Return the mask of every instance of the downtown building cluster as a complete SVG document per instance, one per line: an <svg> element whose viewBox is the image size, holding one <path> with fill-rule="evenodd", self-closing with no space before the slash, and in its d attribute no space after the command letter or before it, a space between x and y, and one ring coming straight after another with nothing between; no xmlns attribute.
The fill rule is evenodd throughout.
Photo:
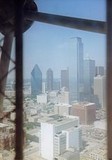
<svg viewBox="0 0 112 160"><path fill-rule="evenodd" d="M36 64L32 70L31 75L31 81L25 81L24 86L24 120L25 140L25 147L24 145L26 155L24 156L32 159L33 155L37 154L38 160L44 159L47 160L78 160L82 158L86 152L89 158L93 160L98 160L99 154L97 153L102 152L102 145L96 144L101 142L103 143L106 136L105 133L104 118L105 120L105 104L106 106L105 97L105 72L103 66L95 66L95 60L88 58L84 59L83 52L83 45L82 40L79 36L74 38L71 38L68 44L68 51L74 53L72 69L69 65L66 69L60 68L60 77L55 78L54 71L50 68L46 69L46 78L43 78L43 74L40 67ZM5 127L1 127L1 133L2 135L0 140L1 144L1 150L5 149L9 150L14 148L14 132L9 132L5 129L10 126L4 126L4 122L0 124ZM14 95L14 84L12 82L6 85L6 95ZM94 151L92 154L92 146L97 148L99 152ZM104 153L101 160L105 160L105 151ZM8 135L8 139L6 136L8 132ZM97 159L93 158L97 156ZM95 146L92 144L96 143Z"/></svg>
<svg viewBox="0 0 112 160"><path fill-rule="evenodd" d="M69 92L69 103L71 104L74 102L82 102L86 101L94 103L97 105L97 108L105 108L106 101L105 98L105 71L103 66L95 66L95 60L93 60L89 58L84 59L83 52L83 45L82 40L80 37L76 37L71 39L68 45L69 52L73 52L74 54L74 58L72 68L70 66L69 68L60 70L60 76L58 79L54 78L53 70L50 67L46 72L46 79L42 80L42 74L41 70L38 65L35 65L31 73L31 95L36 98L36 96L45 93L51 94L50 93L55 90L61 91L63 87L65 90Z"/></svg>
<svg viewBox="0 0 112 160"><path fill-rule="evenodd" d="M31 96L36 99L38 105L46 107L46 112L49 116L44 118L40 120L40 155L44 158L48 160L58 159L59 160L64 159L64 153L66 156L65 160L71 160L74 153L75 159L80 159L79 153L84 147L82 139L82 132L81 125L93 125L96 120L96 109L105 109L105 72L103 66L95 66L95 60L88 58L84 59L83 52L83 45L81 37L75 37L70 40L68 47L70 52L74 52L74 62L72 68L68 67L69 68L60 70L60 76L58 80L54 78L53 70L50 67L46 72L46 79L42 80L42 74L41 70L38 65L35 65L32 71L31 76ZM76 115L80 121L75 125L71 124L76 122ZM66 151L71 156L67 159ZM55 115L50 117L52 111ZM51 106L49 110L50 104Z"/></svg>

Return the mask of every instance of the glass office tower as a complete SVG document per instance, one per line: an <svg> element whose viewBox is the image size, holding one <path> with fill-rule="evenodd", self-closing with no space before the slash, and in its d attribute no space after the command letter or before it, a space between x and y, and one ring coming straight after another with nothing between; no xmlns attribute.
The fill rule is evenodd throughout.
<svg viewBox="0 0 112 160"><path fill-rule="evenodd" d="M53 89L53 72L51 68L50 67L47 71L47 76L46 74L47 78L46 76L47 87L47 91L52 91Z"/></svg>
<svg viewBox="0 0 112 160"><path fill-rule="evenodd" d="M91 101L89 102L93 101L93 86L95 74L95 60L93 60L88 58L84 60L84 100Z"/></svg>
<svg viewBox="0 0 112 160"><path fill-rule="evenodd" d="M38 65L36 64L33 69L31 73L31 93L32 97L36 97L36 95L38 95L42 93L42 73Z"/></svg>
<svg viewBox="0 0 112 160"><path fill-rule="evenodd" d="M70 100L73 101L81 101L83 98L83 46L82 39L79 37L74 37L70 39L68 49L69 49L68 52L74 56L72 56L72 60L71 62L72 66L70 68Z"/></svg>
<svg viewBox="0 0 112 160"><path fill-rule="evenodd" d="M69 92L69 69L68 68L65 70L61 70L61 88L63 87L67 87L66 88Z"/></svg>

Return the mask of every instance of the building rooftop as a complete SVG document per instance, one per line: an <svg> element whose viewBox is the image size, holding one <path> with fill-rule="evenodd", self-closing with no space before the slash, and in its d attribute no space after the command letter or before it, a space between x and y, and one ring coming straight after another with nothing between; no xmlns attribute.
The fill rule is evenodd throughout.
<svg viewBox="0 0 112 160"><path fill-rule="evenodd" d="M72 151L67 151L65 152L61 155L58 157L62 157L68 160L73 159L71 158L76 158L77 155L79 158L79 154L78 151L70 152Z"/></svg>
<svg viewBox="0 0 112 160"><path fill-rule="evenodd" d="M78 121L79 123L79 117L75 116L60 116L57 114L53 115L46 116L40 119L39 121L44 123L45 122L50 123L48 124L60 125L65 124L70 122L74 122L75 120L79 125Z"/></svg>
<svg viewBox="0 0 112 160"><path fill-rule="evenodd" d="M73 104L73 107L80 107L78 106L83 107L90 106L90 107L94 105L95 105L95 103L87 102L77 102Z"/></svg>
<svg viewBox="0 0 112 160"><path fill-rule="evenodd" d="M98 129L101 129L106 130L107 128L107 124L106 119L102 119L104 120L95 121L94 123L94 127Z"/></svg>
<svg viewBox="0 0 112 160"><path fill-rule="evenodd" d="M74 128L74 127L69 128L65 129L63 130L65 131L67 131L70 132L75 130L73 129L77 128L79 129L79 126L77 126Z"/></svg>
<svg viewBox="0 0 112 160"><path fill-rule="evenodd" d="M56 107L60 106L67 107L72 107L72 105L65 103L59 103L55 105Z"/></svg>

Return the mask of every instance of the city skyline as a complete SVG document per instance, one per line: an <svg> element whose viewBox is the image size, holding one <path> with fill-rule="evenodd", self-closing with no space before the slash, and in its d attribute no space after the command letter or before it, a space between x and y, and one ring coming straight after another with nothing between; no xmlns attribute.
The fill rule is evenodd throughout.
<svg viewBox="0 0 112 160"><path fill-rule="evenodd" d="M24 34L24 77L29 78L30 78L30 74L31 73L27 72L32 70L34 64L38 64L43 72L44 78L46 73L46 68L52 68L54 71L54 76L55 74L58 78L60 73L58 72L59 68L64 69L70 65L72 60L73 54L69 54L67 50L67 46L69 42L69 40L73 37L81 37L84 45L84 57L90 57L91 59L95 59L97 65L102 65L106 66L106 60L105 56L106 52L106 36L103 34L81 31L82 30L71 29L63 27L36 22L35 22L31 28L26 32ZM37 2L39 11L42 12L57 14L65 15L70 16L90 19L105 20L106 11L106 7L105 0L93 1L90 0L90 2L87 0L83 1L79 0L73 1L75 0L61 2L56 0L50 1L52 0L42 1L39 0L35 2ZM85 8L89 8L86 11ZM78 10L77 8L78 5ZM99 10L100 7L100 12Z"/></svg>
<svg viewBox="0 0 112 160"><path fill-rule="evenodd" d="M65 71L65 70L69 70L69 67L66 67L64 69L61 68L59 68L58 72L59 72L59 76L57 77L54 75L54 72L52 68L50 68L53 71L53 79L60 79L61 80L61 70L64 70ZM46 74L45 77L43 76L43 72L42 72L42 79L43 81L46 80L47 78L46 78ZM105 67L104 66L97 66L96 64L95 67L101 67L105 69ZM35 65L38 65L41 70L40 66L37 63L36 64L34 64L33 68L32 68L32 71ZM26 81L28 79L30 80L31 79L31 74L29 78L26 78ZM88 60L95 61L94 59L88 59ZM46 71L47 74L47 71L49 68L47 68L45 71ZM87 59L84 59L84 61L87 60ZM98 75L102 75L100 73ZM103 75L105 74L105 72L104 73ZM105 71L105 70L104 71ZM96 72L95 72L96 73ZM25 80L25 79L24 79Z"/></svg>
<svg viewBox="0 0 112 160"><path fill-rule="evenodd" d="M43 73L43 78L47 77L46 76L46 68L52 68L53 71L54 69L54 74L56 78L59 78L60 76L60 67L63 70L67 68L73 68L73 57L75 57L75 52L73 56L73 53L69 54L69 52L67 53L69 41L74 37L70 37L72 38L69 38L68 42L66 41L61 45L58 47L58 49L57 53L49 54L49 52L46 58L46 55L43 53L38 54L39 61L38 59L37 61L35 57L36 56L32 57L33 64L30 60L31 60L31 57L26 57L28 58L24 59L25 64L24 67L24 77L26 78L30 78L30 72L28 72L28 70L31 71L34 65L35 64L39 64L40 67ZM103 56L102 55L99 59L95 54L94 56L91 54L85 54L85 44L82 37L79 37L82 39L84 46L84 59L88 58L94 60L95 60L97 66L104 66L106 69L106 60L105 53L103 52L107 52L105 51L102 52ZM104 42L102 46L104 49L104 47L106 48L105 43ZM28 66L27 62L30 61ZM66 51L65 55L63 55L65 51ZM93 49L95 47L94 45ZM102 41L104 40L103 38ZM74 38L76 38L75 36ZM51 60L52 58L52 62Z"/></svg>
<svg viewBox="0 0 112 160"><path fill-rule="evenodd" d="M69 41L72 37L81 37L84 45L84 57L90 57L90 58L95 60L97 66L106 66L106 35L102 34L95 33L83 31L82 30L70 29L69 28L52 25L47 24L38 22L34 22L33 26L23 34L24 38L24 46L23 50L24 56L24 78L30 78L30 73L32 69L34 64L39 64L39 65L42 70L44 76L44 78L46 73L45 68L49 68L51 67L54 71L54 73L58 78L60 73L58 72L59 68L64 69L69 66L70 62L70 58L69 55L66 50L67 49L67 45ZM78 0L69 0L71 1L66 0L64 1L54 0L53 1L49 0L43 1L45 0L35 0L36 4L37 2L39 12L42 12L69 16L82 18L89 19L93 19L103 21L107 20L106 19L106 1L104 0L98 0L100 1L94 0L95 1L89 0L84 0L86 1ZM12 58L14 59L14 43L13 42ZM14 77L14 72L9 75L9 79L10 78ZM11 62L10 63L10 68L14 67L13 66ZM1 39L4 36L0 35Z"/></svg>
<svg viewBox="0 0 112 160"><path fill-rule="evenodd" d="M55 58L54 59L53 63L51 60L51 66L47 64L47 61L42 67L42 64L40 64L40 62L38 63L33 64L32 68L30 69L32 70L35 64L38 64L41 69L41 70L43 74L43 79L46 79L46 73L49 68L53 70L54 78L56 78L60 79L61 75L61 70L66 70L67 68L73 70L72 68L74 67L74 60L76 56L75 53L76 55L75 51L73 54L72 51L69 51L70 50L74 50L75 45L76 45L74 40L74 47L73 44L70 44L71 38L68 43L66 45L66 49L67 49L69 53L71 52L72 54L70 58L70 55L68 60L67 62L65 58L64 60L65 60L64 66L63 64L61 65L57 65L57 68L55 68L55 66L57 62L55 63L54 64ZM105 70L106 68L105 66L106 64L107 63L103 64L104 63L98 64L97 65L97 60L93 58L92 58L89 56L85 56L84 58L83 56L83 61L88 60L86 59L93 61L95 61L95 66L98 67L104 67ZM82 40L82 38L80 37L72 37L72 39L77 39L77 38ZM27 77L23 76L27 79L27 78L30 79L31 77L30 75ZM75 68L74 71L71 72L75 72L77 71ZM31 73L29 72L28 72L29 74ZM69 46L70 45L72 46ZM42 63L42 61L41 62Z"/></svg>

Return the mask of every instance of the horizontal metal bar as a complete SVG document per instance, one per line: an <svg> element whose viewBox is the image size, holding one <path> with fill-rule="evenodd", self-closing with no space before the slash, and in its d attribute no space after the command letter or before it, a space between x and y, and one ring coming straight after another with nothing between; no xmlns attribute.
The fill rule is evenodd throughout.
<svg viewBox="0 0 112 160"><path fill-rule="evenodd" d="M60 26L72 28L81 30L95 32L100 33L104 33L105 35L106 31L106 22L103 21L91 20L78 18L63 16L50 14L37 12L25 11L25 18L29 20L42 22Z"/></svg>

